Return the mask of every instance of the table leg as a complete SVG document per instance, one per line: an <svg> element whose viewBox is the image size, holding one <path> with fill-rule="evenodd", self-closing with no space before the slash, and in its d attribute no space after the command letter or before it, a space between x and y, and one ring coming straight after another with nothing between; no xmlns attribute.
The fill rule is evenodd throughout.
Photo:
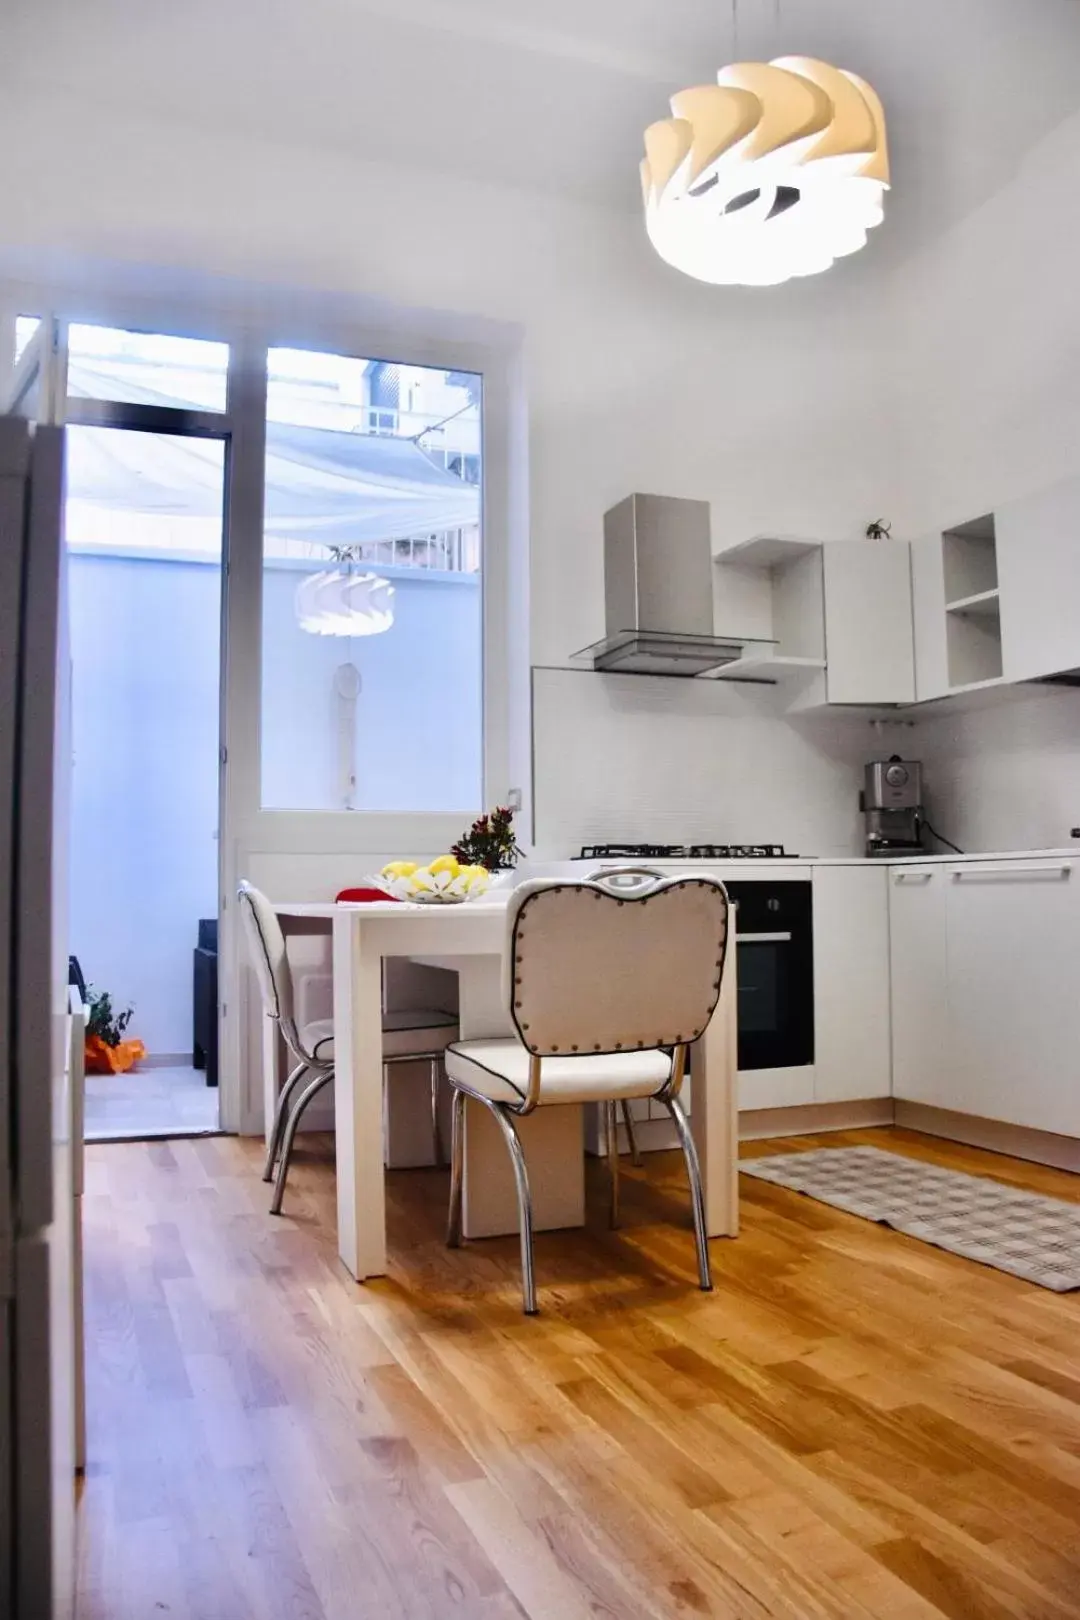
<svg viewBox="0 0 1080 1620"><path fill-rule="evenodd" d="M386 1231L383 1144L383 1080L381 1010L381 955L365 945L363 924L357 913L341 912L333 921L333 978L334 984L336 1164L339 1256L348 1271L357 1281L386 1272Z"/></svg>
<svg viewBox="0 0 1080 1620"><path fill-rule="evenodd" d="M701 1164L708 1236L737 1236L739 1221L738 1170L737 982L736 949L733 914L720 1000L710 1024L693 1052L691 1127Z"/></svg>
<svg viewBox="0 0 1080 1620"><path fill-rule="evenodd" d="M516 1122L529 1173L535 1231L584 1225L584 1149L582 1109L579 1105L542 1109ZM463 1228L466 1239L518 1233L519 1229L518 1207L512 1166L496 1122L481 1103L466 1103ZM459 1018L461 1039L481 1039L513 1034L512 1022L503 1000L501 985L502 962L500 957L478 956L459 960Z"/></svg>

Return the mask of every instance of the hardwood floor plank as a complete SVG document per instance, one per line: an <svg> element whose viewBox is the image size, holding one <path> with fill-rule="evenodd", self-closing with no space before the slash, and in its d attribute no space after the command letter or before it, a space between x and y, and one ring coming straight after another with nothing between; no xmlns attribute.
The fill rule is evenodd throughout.
<svg viewBox="0 0 1080 1620"><path fill-rule="evenodd" d="M259 1142L225 1138L93 1146L88 1153L85 1213L89 1466L80 1504L79 1620L484 1620L1076 1620L1080 1615L1080 1296L1057 1296L774 1186L743 1178L741 1238L712 1245L715 1293L696 1289L685 1183L679 1155L651 1155L641 1170L624 1163L623 1227L608 1231L603 1167L590 1163L587 1229L541 1235L536 1248L542 1315L522 1318L516 1239L444 1248L445 1171L390 1174L390 1277L356 1288L337 1262L331 1141L305 1139L282 1219L268 1216ZM868 1143L1078 1201L1080 1178L904 1132L878 1130L747 1145L746 1154Z"/></svg>

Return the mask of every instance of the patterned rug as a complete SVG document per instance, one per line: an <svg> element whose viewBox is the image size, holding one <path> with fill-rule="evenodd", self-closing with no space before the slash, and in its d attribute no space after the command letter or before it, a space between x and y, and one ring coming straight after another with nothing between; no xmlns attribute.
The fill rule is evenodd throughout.
<svg viewBox="0 0 1080 1620"><path fill-rule="evenodd" d="M1057 1292L1080 1288L1080 1205L1013 1189L992 1179L965 1174L871 1147L861 1147L795 1152L740 1162L740 1172L805 1194L813 1198Z"/></svg>

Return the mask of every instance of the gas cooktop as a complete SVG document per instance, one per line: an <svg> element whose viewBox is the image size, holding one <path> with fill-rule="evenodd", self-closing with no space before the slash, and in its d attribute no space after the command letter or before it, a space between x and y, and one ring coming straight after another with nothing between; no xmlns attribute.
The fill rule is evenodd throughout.
<svg viewBox="0 0 1080 1620"><path fill-rule="evenodd" d="M582 847L580 858L584 860L635 859L689 859L712 860L774 859L795 858L787 855L783 845L768 844L746 845L710 844L698 844L683 846L626 843Z"/></svg>

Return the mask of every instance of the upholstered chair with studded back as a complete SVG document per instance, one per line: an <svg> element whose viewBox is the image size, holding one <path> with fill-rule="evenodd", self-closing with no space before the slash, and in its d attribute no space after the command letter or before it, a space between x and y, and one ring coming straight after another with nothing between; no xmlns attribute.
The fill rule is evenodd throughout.
<svg viewBox="0 0 1080 1620"><path fill-rule="evenodd" d="M630 867L581 881L535 880L517 887L508 904L504 992L516 1032L503 1038L452 1042L446 1052L446 1073L454 1091L449 1244L460 1244L464 1107L468 1097L490 1110L500 1126L513 1162L519 1201L525 1313L537 1311L527 1167L514 1121L542 1107L597 1102L603 1109L612 1186L612 1220L617 1218L618 1160L615 1137L617 1104L650 1097L665 1105L679 1133L690 1181L701 1289L712 1288L699 1163L680 1096L689 1045L703 1034L717 1006L722 985L728 933L728 897L721 882L704 874L672 876Z"/></svg>

